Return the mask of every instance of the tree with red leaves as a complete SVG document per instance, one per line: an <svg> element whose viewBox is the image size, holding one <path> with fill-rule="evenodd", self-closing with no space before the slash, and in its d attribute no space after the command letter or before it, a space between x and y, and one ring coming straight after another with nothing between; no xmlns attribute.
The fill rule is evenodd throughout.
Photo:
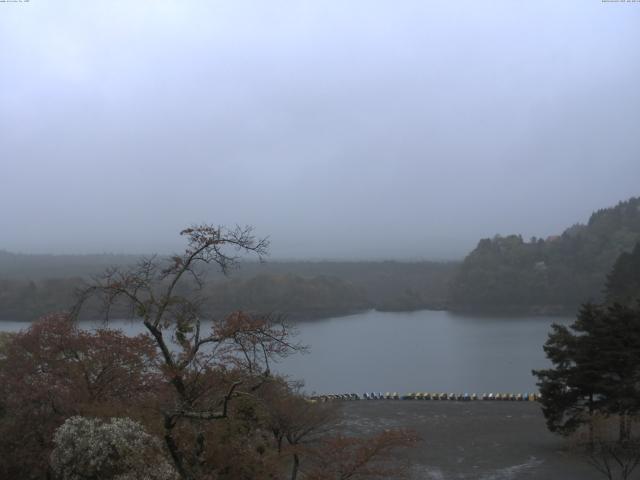
<svg viewBox="0 0 640 480"><path fill-rule="evenodd" d="M69 416L93 414L106 411L113 415L133 415L134 411L152 402L155 397L149 393L156 390L160 380L154 345L148 336L129 337L118 331L105 329L88 332L80 329L64 315L50 315L34 323L25 331L15 334L5 342L0 355L0 400L2 412L0 416L0 450L4 459L0 464L0 478L43 478L48 470L48 456L52 447L53 433Z"/></svg>

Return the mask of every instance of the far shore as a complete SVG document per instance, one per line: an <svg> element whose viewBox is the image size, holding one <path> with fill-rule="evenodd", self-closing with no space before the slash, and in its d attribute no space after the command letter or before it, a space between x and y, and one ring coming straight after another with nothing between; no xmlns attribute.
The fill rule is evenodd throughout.
<svg viewBox="0 0 640 480"><path fill-rule="evenodd" d="M373 311L388 313L410 313L424 311L442 311L461 316L469 315L482 317L525 316L564 316L568 317L576 315L577 308L559 307L537 307L529 309L524 309L515 307L494 309L488 308L466 308L452 307L439 304L435 304L412 308L401 308L393 309L382 307L376 307L356 309L328 309L320 311L294 312L282 313L272 312L271 315L281 315L288 320L294 322L307 322L318 321L333 318L345 317ZM21 318L0 318L0 323L12 323L29 324L38 319ZM217 314L213 317L219 317L225 314ZM96 319L95 321L101 321L101 319ZM135 321L135 317L130 320Z"/></svg>

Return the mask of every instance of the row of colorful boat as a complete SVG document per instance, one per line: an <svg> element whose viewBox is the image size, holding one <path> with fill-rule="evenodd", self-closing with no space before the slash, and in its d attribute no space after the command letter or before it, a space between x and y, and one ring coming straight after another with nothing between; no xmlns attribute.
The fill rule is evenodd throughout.
<svg viewBox="0 0 640 480"><path fill-rule="evenodd" d="M480 400L487 401L535 401L539 400L539 394L533 393L484 393L478 394L474 393L470 394L466 393L462 394L458 393L427 393L420 392L416 393L411 393L401 398L408 400L435 400L474 401ZM384 399L394 399L393 394L388 398L385 393Z"/></svg>
<svg viewBox="0 0 640 480"><path fill-rule="evenodd" d="M396 392L391 393L371 392L360 394L352 393L336 394L312 396L309 400L316 401L353 400L423 400L446 401L539 401L539 394L535 393L484 393L478 394L474 393L470 394L466 393L441 393L415 392L404 395L401 395Z"/></svg>

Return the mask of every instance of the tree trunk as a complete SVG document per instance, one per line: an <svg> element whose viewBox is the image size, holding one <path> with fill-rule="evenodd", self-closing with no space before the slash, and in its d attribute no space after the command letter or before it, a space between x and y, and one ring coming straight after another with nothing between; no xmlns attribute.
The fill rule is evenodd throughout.
<svg viewBox="0 0 640 480"><path fill-rule="evenodd" d="M593 394L590 394L589 399L589 426L588 424L589 430L589 448L592 449L594 445L594 428L593 405Z"/></svg>
<svg viewBox="0 0 640 480"><path fill-rule="evenodd" d="M165 433L164 437L166 445L178 474L183 480L194 480L188 471L187 471L183 462L183 457L172 435L172 431L175 425L173 420L169 415L165 415L164 423Z"/></svg>
<svg viewBox="0 0 640 480"><path fill-rule="evenodd" d="M299 466L299 457L297 453L293 453L293 462L292 469L291 480L296 480L298 472Z"/></svg>
<svg viewBox="0 0 640 480"><path fill-rule="evenodd" d="M629 438L629 431L627 423L627 415L624 413L620 413L619 418L619 442L624 442L628 440Z"/></svg>

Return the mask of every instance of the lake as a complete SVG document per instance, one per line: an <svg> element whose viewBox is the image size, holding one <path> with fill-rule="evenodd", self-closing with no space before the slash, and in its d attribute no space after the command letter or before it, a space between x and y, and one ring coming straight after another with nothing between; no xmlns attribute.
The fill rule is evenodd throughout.
<svg viewBox="0 0 640 480"><path fill-rule="evenodd" d="M443 311L381 312L373 311L297 324L299 341L311 347L308 354L292 356L278 363L274 369L295 379L304 379L306 392L331 393L354 392L359 393L373 391L407 393L412 391L449 392L527 392L536 390L532 369L545 368L548 364L542 348L552 323L570 324L574 318L541 316L494 316L460 315ZM111 325L133 334L143 331L141 324L124 321L112 321ZM25 327L23 322L0 322L0 330L14 331Z"/></svg>

